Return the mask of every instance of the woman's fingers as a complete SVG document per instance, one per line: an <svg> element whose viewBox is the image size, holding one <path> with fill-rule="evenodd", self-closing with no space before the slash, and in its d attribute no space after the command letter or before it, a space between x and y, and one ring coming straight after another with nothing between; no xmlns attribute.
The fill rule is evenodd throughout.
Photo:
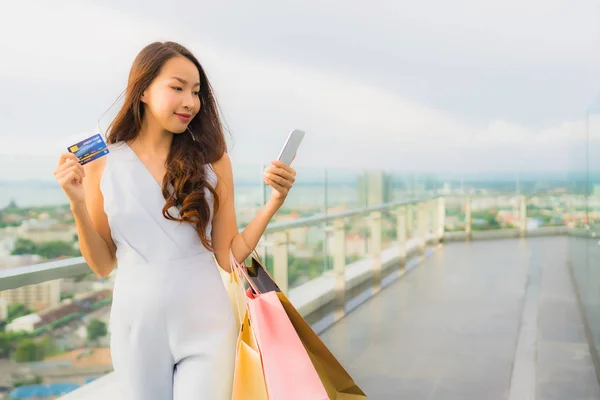
<svg viewBox="0 0 600 400"><path fill-rule="evenodd" d="M73 172L78 175L79 179L85 177L85 172L82 166L77 162L71 162L73 161L69 162L68 162L56 171L55 170L55 175L57 179L60 179L70 173Z"/></svg>

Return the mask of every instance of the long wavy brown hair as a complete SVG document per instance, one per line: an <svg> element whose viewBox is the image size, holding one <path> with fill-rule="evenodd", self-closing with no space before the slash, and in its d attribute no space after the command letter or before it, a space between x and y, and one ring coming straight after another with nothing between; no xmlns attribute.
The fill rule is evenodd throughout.
<svg viewBox="0 0 600 400"><path fill-rule="evenodd" d="M154 42L142 49L135 59L130 71L127 88L124 93L124 104L108 128L107 143L129 142L135 139L140 132L144 115L144 105L141 101L142 94L161 71L162 66L172 57L183 56L195 64L200 74L200 95L201 109L189 124L186 133L174 134L170 150L166 162L166 172L162 184L162 194L166 201L162 211L163 216L169 220L193 223L202 243L208 250L213 250L210 238L206 235L206 229L211 217L208 201L205 196L205 187L211 192L214 200L214 211L218 209L219 199L215 189L208 181L205 172L205 165L219 160L227 150L223 129L214 92L201 65L194 55L182 45L172 42ZM174 206L181 206L179 217L170 215L169 209ZM171 184L173 191L168 190Z"/></svg>

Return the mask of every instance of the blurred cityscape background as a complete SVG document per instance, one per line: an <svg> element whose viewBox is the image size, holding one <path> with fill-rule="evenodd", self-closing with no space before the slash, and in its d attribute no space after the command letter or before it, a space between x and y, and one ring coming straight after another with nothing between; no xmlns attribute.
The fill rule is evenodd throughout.
<svg viewBox="0 0 600 400"><path fill-rule="evenodd" d="M476 231L520 228L520 200L526 195L527 229L553 226L564 227L573 232L598 229L600 221L600 169L598 165L599 142L593 138L573 141L573 157L578 169L560 174L479 174L456 176L440 174L403 174L395 171L298 168L298 180L285 205L276 216L273 223L283 223L306 217L330 214L398 201L440 196L444 196L446 207L445 228L447 232L465 231L465 205L471 202L471 230ZM98 279L92 272L71 278L55 280L0 292L0 388L7 392L21 386L56 383L63 393L86 383L112 369L108 344L109 336L108 327L114 272L106 279ZM66 199L59 187L52 181L2 181L0 185L2 207L0 211L0 268L8 269L81 256L77 244L77 233ZM289 287L292 288L323 275L332 265L330 251L332 235L324 226L297 227L288 231ZM249 222L268 194L267 188L259 181L262 165L236 165L236 209L240 228ZM370 242L369 231L364 218L356 218L346 232L346 255L348 263L368 257ZM383 219L383 243L385 248L396 240L395 219L388 216ZM585 274L579 274L581 287L596 291L599 282L587 282ZM579 262L573 266L583 272L600 265L581 265L582 257L573 257ZM598 303L593 303L589 311L599 318ZM267 266L272 269L272 261L266 249ZM574 235L574 246L581 246Z"/></svg>
<svg viewBox="0 0 600 400"><path fill-rule="evenodd" d="M164 0L52 1L32 0L25 2L3 2L0 17L0 237L0 399L54 399L87 385L111 373L109 318L115 273L102 280L83 268L74 222L66 198L51 175L60 153L77 138L104 131L118 107L112 103L124 89L132 60L142 47L155 40L177 40L191 49L206 68L220 103L228 132L232 133L237 220L241 229L249 222L270 194L261 181L262 170L278 151L288 131L297 127L307 133L295 163L298 180L273 225L302 221L286 230L285 253L275 233L265 235L259 247L271 272L284 257L288 290L303 288L322 277L331 277L340 258L337 220L345 219L342 250L345 268L422 234L416 204L424 199L444 198L444 233L448 239L461 233L548 231L568 235L570 266L589 332L591 353L600 354L600 87L600 4L595 0L554 0L314 2L239 1L179 3L166 13ZM381 238L373 237L371 221L359 212L344 219L338 215L384 204L415 201L406 212L406 232L401 233L393 206L381 212ZM47 280L62 268L79 272L71 277ZM40 283L16 287L22 276Z"/></svg>

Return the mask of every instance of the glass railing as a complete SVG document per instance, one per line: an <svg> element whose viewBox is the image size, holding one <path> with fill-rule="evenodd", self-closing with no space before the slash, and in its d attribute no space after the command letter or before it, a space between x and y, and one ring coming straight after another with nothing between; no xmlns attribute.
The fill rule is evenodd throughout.
<svg viewBox="0 0 600 400"><path fill-rule="evenodd" d="M600 352L600 99L586 112L586 129L583 135L573 133L570 142L570 169L569 174L573 183L572 190L578 194L569 206L568 211L572 218L571 224L575 230L569 240L569 259L577 291L582 304L583 312L589 331L592 344L592 353L597 362Z"/></svg>
<svg viewBox="0 0 600 400"><path fill-rule="evenodd" d="M524 220L527 231L556 226L578 229L589 225L590 238L596 228L598 220L593 198L577 192L577 186L556 176L551 178L523 177L494 181L494 177L449 176L428 174L398 174L389 172L299 167L297 181L285 204L275 217L272 226L257 247L270 271L289 292L317 280L340 275L335 266L341 220L343 228L344 268L371 257L377 249L398 248L398 207L403 206L405 239L421 240L423 225L427 234L433 234L436 224L443 224L446 232L518 230ZM27 387L39 382L59 384L55 390L68 390L103 375L112 369L107 361L107 320L110 310L112 284L116 271L104 280L97 279L84 264L70 266L72 272L65 272L59 264L79 255L72 216L64 200L59 202L61 190L49 183L43 185L44 193L54 193L53 204L32 203L30 208L21 206L28 195L38 197L35 187L14 192L7 200L14 198L14 204L0 210L0 265L3 269L0 288L10 284L12 289L0 292L0 361L5 367L6 388ZM262 165L234 165L236 214L241 229L248 223L270 195L270 189L262 183ZM589 306L595 304L595 287L587 267L578 269L577 279L588 283L580 292ZM27 281L26 275L9 276L11 272L29 265L40 283L15 286L14 282ZM596 238L579 257L578 265L590 265L599 247ZM440 221L433 202L422 200L442 195L445 205L444 218ZM373 232L373 214L380 213L380 239ZM380 204L389 204L373 212Z"/></svg>
<svg viewBox="0 0 600 400"><path fill-rule="evenodd" d="M118 268L105 279L98 279L87 267L79 251L75 226L66 198L56 184L51 181L44 183L3 184L3 189L11 190L0 210L0 344L1 378L7 392L17 389L17 396L25 396L28 390L40 390L57 395L71 390L103 375L112 370L108 348L109 330L108 326L112 297L112 287ZM396 240L397 222L396 202L414 199L418 196L431 195L434 191L420 186L394 188L394 174L372 171L297 167L297 180L285 204L275 216L269 229L259 244L258 249L270 271L288 292L322 277L337 273L334 269L338 220L344 221L344 239L345 266L370 257L374 252L393 245ZM263 165L234 165L235 203L238 224L241 229L249 222L271 194L262 181ZM380 225L373 225L373 215L380 214ZM379 227L382 235L373 235L372 230ZM416 210L413 214L413 228L417 225ZM391 205L377 209L383 202ZM44 203L43 196L50 202Z"/></svg>

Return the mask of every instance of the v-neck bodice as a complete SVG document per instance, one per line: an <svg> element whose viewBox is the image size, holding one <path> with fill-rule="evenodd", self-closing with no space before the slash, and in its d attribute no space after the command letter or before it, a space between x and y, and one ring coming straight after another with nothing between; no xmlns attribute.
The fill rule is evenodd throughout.
<svg viewBox="0 0 600 400"><path fill-rule="evenodd" d="M165 202L160 186L154 177L132 149L124 141L114 144L110 144L106 165L100 185L104 198L104 208L107 215L113 240L117 246L117 256L120 265L124 260L128 262L142 261L151 263L169 261L191 257L208 251L202 244L192 224L167 220L161 213ZM217 177L211 166L207 164L205 170L210 184L216 186ZM214 210L213 197L209 190L205 188L205 193L211 212L211 222ZM179 210L173 206L168 212L173 216L178 216ZM205 228L209 238L212 230L212 222Z"/></svg>

